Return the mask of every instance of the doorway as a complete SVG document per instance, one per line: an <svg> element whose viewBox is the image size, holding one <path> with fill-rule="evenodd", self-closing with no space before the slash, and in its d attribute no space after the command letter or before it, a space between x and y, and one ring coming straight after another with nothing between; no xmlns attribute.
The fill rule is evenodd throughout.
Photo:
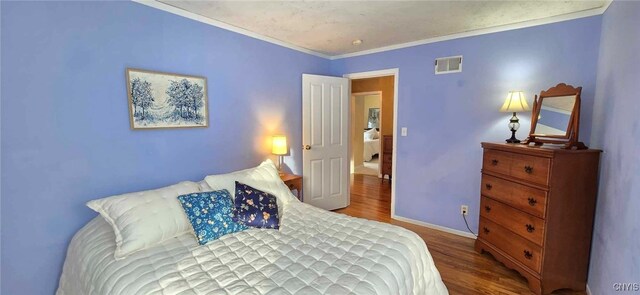
<svg viewBox="0 0 640 295"><path fill-rule="evenodd" d="M351 141L351 173L355 174L370 175L378 177L380 175L381 139L381 117L382 91L375 91L371 92L351 93L351 127L352 131Z"/></svg>
<svg viewBox="0 0 640 295"><path fill-rule="evenodd" d="M396 149L397 139L395 135L397 127L397 89L399 74L398 68L377 71L346 74L344 77L349 78L351 83L351 107L350 115L351 129L349 141L350 145L351 169L350 182L353 188L364 184L376 182L390 189L390 193L385 194L383 202L388 202L386 208L390 208L388 213L392 218L395 214L395 181L392 181L396 171ZM370 127L369 122L369 109L376 108L372 106L365 109L365 101L366 96L378 98L379 103L379 110L372 110L372 126L376 123L376 112L378 117L378 127ZM369 154L365 150L365 138L375 138L376 131L378 135L377 147L370 139L370 153L377 153L377 156L371 154L371 160L365 161ZM377 175L368 171L367 166L372 167L373 171L377 170ZM357 114L362 110L361 115ZM362 155L362 162L359 161Z"/></svg>

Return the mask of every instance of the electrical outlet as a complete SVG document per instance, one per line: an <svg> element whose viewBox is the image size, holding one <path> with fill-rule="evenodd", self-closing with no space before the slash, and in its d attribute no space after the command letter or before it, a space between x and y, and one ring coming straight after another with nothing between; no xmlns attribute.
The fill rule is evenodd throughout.
<svg viewBox="0 0 640 295"><path fill-rule="evenodd" d="M468 209L468 205L461 205L460 211L461 209L461 215L463 215L467 216L469 211Z"/></svg>

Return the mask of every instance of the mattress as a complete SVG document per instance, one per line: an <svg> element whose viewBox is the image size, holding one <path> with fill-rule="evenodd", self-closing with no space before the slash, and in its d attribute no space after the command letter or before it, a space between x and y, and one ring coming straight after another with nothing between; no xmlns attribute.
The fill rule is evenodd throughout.
<svg viewBox="0 0 640 295"><path fill-rule="evenodd" d="M364 143L363 156L363 160L367 162L371 160L373 156L380 153L380 139L374 139L370 140L365 140Z"/></svg>
<svg viewBox="0 0 640 295"><path fill-rule="evenodd" d="M396 226L352 217L327 211L296 201L284 206L280 230L254 229L227 235L204 246L198 246L192 234L182 235L118 261L114 260L115 240L112 228L99 216L92 220L75 235L70 244L57 291L57 295L91 294L327 294L448 294L423 240L413 232Z"/></svg>

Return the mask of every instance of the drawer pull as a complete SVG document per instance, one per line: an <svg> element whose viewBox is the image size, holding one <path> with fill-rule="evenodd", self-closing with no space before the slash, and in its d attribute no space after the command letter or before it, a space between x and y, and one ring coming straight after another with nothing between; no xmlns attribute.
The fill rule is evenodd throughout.
<svg viewBox="0 0 640 295"><path fill-rule="evenodd" d="M491 211L491 207L489 206L485 206L485 210L486 212L490 212Z"/></svg>
<svg viewBox="0 0 640 295"><path fill-rule="evenodd" d="M535 206L537 202L537 200L532 197L529 197L528 200L529 205L531 206Z"/></svg>
<svg viewBox="0 0 640 295"><path fill-rule="evenodd" d="M529 260L531 260L533 256L533 255L530 251L526 250L524 250L524 257Z"/></svg>
<svg viewBox="0 0 640 295"><path fill-rule="evenodd" d="M532 174L533 172L533 168L532 166L528 166L528 165L524 167L524 171L528 174Z"/></svg>
<svg viewBox="0 0 640 295"><path fill-rule="evenodd" d="M535 228L534 226L530 224L526 224L526 226L525 224L527 232L531 233L534 232Z"/></svg>
<svg viewBox="0 0 640 295"><path fill-rule="evenodd" d="M488 183L486 184L485 185L485 186L487 190L491 190L492 189L492 185Z"/></svg>
<svg viewBox="0 0 640 295"><path fill-rule="evenodd" d="M491 162L491 163L493 166L497 166L499 162L497 159L493 159Z"/></svg>
<svg viewBox="0 0 640 295"><path fill-rule="evenodd" d="M485 234L489 234L490 232L490 231L487 227L483 227L483 230Z"/></svg>

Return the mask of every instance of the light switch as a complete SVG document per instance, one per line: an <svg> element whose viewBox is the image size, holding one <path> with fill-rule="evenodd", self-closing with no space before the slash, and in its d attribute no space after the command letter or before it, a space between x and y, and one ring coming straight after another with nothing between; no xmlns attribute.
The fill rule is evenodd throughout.
<svg viewBox="0 0 640 295"><path fill-rule="evenodd" d="M401 130L401 136L407 136L407 127L402 127Z"/></svg>

